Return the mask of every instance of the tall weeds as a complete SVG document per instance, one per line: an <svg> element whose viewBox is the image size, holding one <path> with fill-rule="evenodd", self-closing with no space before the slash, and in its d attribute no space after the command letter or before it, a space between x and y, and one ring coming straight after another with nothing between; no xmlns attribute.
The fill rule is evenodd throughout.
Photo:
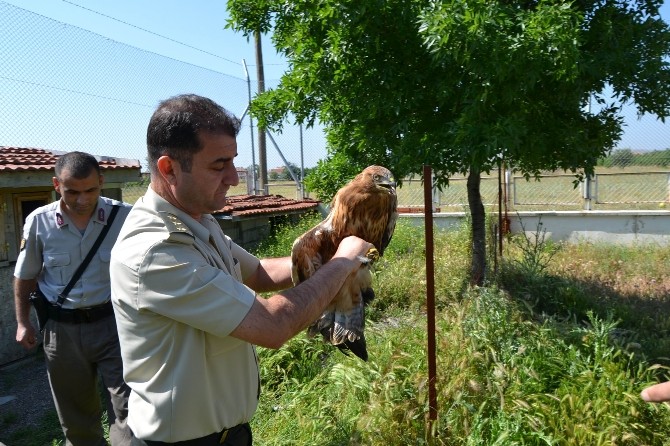
<svg viewBox="0 0 670 446"><path fill-rule="evenodd" d="M425 250L422 229L410 226L401 220L386 254L376 265L374 284L377 296L368 311L367 339L370 359L367 363L345 355L318 340L299 335L280 350L259 349L263 388L259 410L252 423L257 444L268 445L670 445L670 406L645 404L638 396L642 387L668 376L652 364L663 360L657 345L669 346L667 298L657 260L670 258L670 249L627 248L613 251L586 244L575 247L520 240L508 242L497 286L473 289L466 288L469 240L467 229L435 233L438 367L438 421L432 425L428 423L425 299ZM289 253L290 244L303 228L281 228L268 252ZM642 259L645 253L654 257L637 269L628 264L628 259ZM636 293L622 289L626 281L646 285ZM631 304L650 302L647 307L637 310ZM595 279L589 281L584 273L587 265ZM655 285L644 280L650 276L659 278Z"/></svg>

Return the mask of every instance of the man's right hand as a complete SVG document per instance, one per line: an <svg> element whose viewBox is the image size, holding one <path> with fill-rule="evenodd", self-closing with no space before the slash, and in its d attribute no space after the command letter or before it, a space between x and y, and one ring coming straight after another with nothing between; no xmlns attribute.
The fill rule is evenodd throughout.
<svg viewBox="0 0 670 446"><path fill-rule="evenodd" d="M37 346L37 332L31 323L26 324L19 324L17 328L16 341L25 348L29 350Z"/></svg>
<svg viewBox="0 0 670 446"><path fill-rule="evenodd" d="M361 262L365 257L368 251L374 247L374 245L356 236L348 236L341 241L334 257L343 257Z"/></svg>

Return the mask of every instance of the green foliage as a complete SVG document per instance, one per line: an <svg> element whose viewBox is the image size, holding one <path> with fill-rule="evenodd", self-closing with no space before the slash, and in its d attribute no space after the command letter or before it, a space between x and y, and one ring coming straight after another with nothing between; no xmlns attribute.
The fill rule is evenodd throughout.
<svg viewBox="0 0 670 446"><path fill-rule="evenodd" d="M659 1L600 2L517 2L478 0L434 2L423 0L379 2L375 0L263 2L257 7L248 7L249 0L230 0L230 27L247 34L258 29L257 22L262 22L264 31L272 32L273 45L292 63L277 88L258 96L252 104L252 112L264 126L278 126L290 114L300 122L314 123L317 119L326 124L330 149L354 161L363 157L388 166L399 177L421 172L422 165L431 164L444 184L452 173L465 173L472 167L485 173L496 167L501 152L509 166L533 175L542 169L591 170L621 136L620 110L602 90L609 83L617 99L634 101L640 112L667 116L670 112L670 72L666 59L670 51L670 31L658 14ZM590 100L598 104L591 113L585 109Z"/></svg>
<svg viewBox="0 0 670 446"><path fill-rule="evenodd" d="M289 341L282 349L276 350L259 348L260 370L263 377L263 388L272 392L280 391L287 386L304 383L316 378L322 370L325 365L329 363L329 356L335 352L319 339L309 339L305 336L297 336Z"/></svg>
<svg viewBox="0 0 670 446"><path fill-rule="evenodd" d="M230 28L236 31L241 31L248 38L256 33L265 33L271 30L271 22L272 1L248 0L227 1L227 7L230 19L224 27Z"/></svg>
<svg viewBox="0 0 670 446"><path fill-rule="evenodd" d="M617 149L607 156L600 160L598 164L604 167L619 167L624 168L630 166L647 166L666 167L670 166L670 149L649 151L640 153L635 153L630 149Z"/></svg>
<svg viewBox="0 0 670 446"><path fill-rule="evenodd" d="M277 88L260 94L251 104L251 112L263 127L280 129L288 115L309 126L318 121L325 124L331 157L342 156L352 163L383 164L399 178L422 173L424 164L432 166L436 185L443 187L454 173L469 174L473 180L499 166L500 161L529 178L545 170L572 171L577 177L593 174L596 163L612 149L621 136L623 122L619 102L633 102L640 113L653 113L663 118L670 115L670 30L658 14L659 1L578 2L482 0L385 0L262 1L260 7L249 7L249 0L228 0L232 20L227 25L248 35L260 29L271 31L275 49L289 60L290 70L283 75ZM483 238L483 212L478 181L467 191L473 218L472 282L480 284L485 274L485 248ZM312 186L324 199L333 195L338 180Z"/></svg>
<svg viewBox="0 0 670 446"><path fill-rule="evenodd" d="M546 231L540 218L533 232L534 235L526 235L526 228L522 220L519 219L522 231L520 235L510 237L509 242L516 245L522 254L521 259L513 259L512 261L518 269L518 272L528 278L536 278L541 276L549 266L552 259L560 247L553 243L546 238Z"/></svg>
<svg viewBox="0 0 670 446"><path fill-rule="evenodd" d="M339 189L343 186L367 166L352 162L342 155L335 154L335 155L325 160L319 160L316 167L306 176L304 183L308 190L315 192L318 198L325 203L330 203Z"/></svg>
<svg viewBox="0 0 670 446"><path fill-rule="evenodd" d="M590 312L601 318L611 317L619 321L620 332L619 341L625 347L642 344L646 346L643 354L656 361L668 362L667 358L670 347L670 317L666 309L670 302L670 296L667 291L670 281L664 272L670 264L670 249L660 246L645 246L635 249L616 245L583 243L576 245L565 244L558 246L543 242L537 245L533 255L523 250L523 246L531 246L532 238L514 237L507 246L500 281L501 285L512 294L519 298L535 312L552 314L556 317L577 321L588 320ZM532 267L534 258L552 260L544 263L540 272Z"/></svg>
<svg viewBox="0 0 670 446"><path fill-rule="evenodd" d="M464 445L552 444L557 445L666 445L670 440L666 427L670 419L669 406L645 404L639 396L640 389L663 378L662 368L650 366L643 358L659 344L670 346L670 316L657 320L658 325L645 325L645 318L662 308L639 305L642 298L664 299L650 291L639 295L636 307L613 313L615 299L603 304L592 299L593 291L579 282L580 272L564 262L591 265L586 273L608 284L616 273L632 281L644 271L660 278L670 259L668 248L601 247L585 244L553 248L545 240L509 243L505 255L510 266L501 270L503 288L464 288L463 279L467 270L468 245L467 226L451 231L435 231L436 285L440 309L437 314L437 369L438 421L431 427L427 421L428 405L425 304L425 246L422 227L414 227L402 219L384 256L376 265L374 285L377 296L368 313L366 333L370 358L368 363L344 355L317 339L307 339L301 334L277 351L260 349L261 377L264 384L259 410L252 422L256 442L268 445L313 444L337 445L352 444L379 445L399 444ZM551 313L532 302L542 301L550 291L558 313ZM565 317L564 312L574 300L582 302L579 318ZM523 278L531 272L532 282Z"/></svg>

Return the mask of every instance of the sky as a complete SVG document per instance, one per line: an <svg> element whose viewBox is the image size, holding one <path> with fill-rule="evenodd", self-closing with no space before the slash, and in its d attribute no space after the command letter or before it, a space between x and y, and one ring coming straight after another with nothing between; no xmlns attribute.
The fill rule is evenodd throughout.
<svg viewBox="0 0 670 446"><path fill-rule="evenodd" d="M192 92L212 97L239 117L243 117L247 103L246 75L242 61L246 62L250 79L255 91L257 81L255 44L241 34L225 28L227 17L226 0L120 0L108 1L86 0L0 0L55 21L37 35L46 21L27 18L25 13L17 14L17 24L9 23L4 31L11 37L0 43L0 55L3 59L0 69L0 97L13 114L0 116L0 145L47 148L53 150L83 150L94 154L139 159L144 165L146 124L158 101L173 94ZM305 129L287 125L283 134L276 133L267 143L267 165L269 169L284 165L284 160L311 168L326 155L323 128ZM264 36L262 42L266 86L276 85L289 64L275 52L268 37ZM258 162L256 137L252 140L247 116L238 137L237 167L245 167ZM205 69L189 71L189 67L115 45L106 45L101 40L58 28L58 22L82 29L135 48L212 71L211 82ZM158 81L154 73L162 66L184 71L182 83L169 93L153 91ZM127 92L93 77L107 66L107 73L122 73L118 78ZM70 116L64 116L51 109L61 101L77 101L76 106L69 104L65 109ZM124 108L133 109L129 124L119 124ZM71 43L50 45L49 33L57 34L57 41ZM83 61L76 53L84 48L92 57ZM156 64L149 67L137 66L143 60ZM100 104L109 103L109 110L100 110ZM69 63L73 66L67 70L58 66ZM101 94L103 101L94 101L95 94ZM304 141L304 153L300 153L300 141ZM122 104L130 96L133 104ZM194 81L193 86L188 84L189 75ZM207 94L208 88L211 83L212 96ZM39 117L34 112L40 106ZM45 123L31 125L31 121ZM115 138L104 138L113 133Z"/></svg>
<svg viewBox="0 0 670 446"><path fill-rule="evenodd" d="M246 61L251 81L256 83L255 45L241 34L225 28L227 17L226 0L117 0L111 1L89 0L0 0L60 22L72 25L134 47L241 79L245 78L242 61ZM647 115L638 120L633 107L624 108L625 120L624 135L618 147L636 150L656 150L670 147L670 123L664 125L653 116ZM264 36L262 42L266 85L274 85L288 66L285 60L275 52L268 37ZM321 128L311 132L316 141L308 145L306 167L310 167L326 155ZM268 141L268 168L284 164ZM670 6L666 3L661 8L661 15L666 22L670 21ZM251 163L247 155L239 164L245 166ZM232 110L239 117L243 110ZM250 145L250 138L247 134L245 144ZM296 162L295 155L289 161Z"/></svg>
<svg viewBox="0 0 670 446"><path fill-rule="evenodd" d="M242 59L246 59L252 79L256 79L255 50L253 41L248 41L242 34L224 28L227 19L226 0L117 0L111 1L89 0L2 0L8 3L58 21L76 26L133 46L244 79L245 73L240 67ZM274 50L268 37L264 36L262 42L266 80L278 80L287 67L287 63Z"/></svg>

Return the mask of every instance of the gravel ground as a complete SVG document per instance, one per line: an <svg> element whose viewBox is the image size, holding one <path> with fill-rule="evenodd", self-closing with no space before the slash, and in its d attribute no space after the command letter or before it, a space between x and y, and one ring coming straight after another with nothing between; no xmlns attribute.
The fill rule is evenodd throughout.
<svg viewBox="0 0 670 446"><path fill-rule="evenodd" d="M14 446L9 440L15 431L28 427L37 427L47 413L55 410L48 381L43 352L39 350L26 358L0 367L0 443L9 446Z"/></svg>

